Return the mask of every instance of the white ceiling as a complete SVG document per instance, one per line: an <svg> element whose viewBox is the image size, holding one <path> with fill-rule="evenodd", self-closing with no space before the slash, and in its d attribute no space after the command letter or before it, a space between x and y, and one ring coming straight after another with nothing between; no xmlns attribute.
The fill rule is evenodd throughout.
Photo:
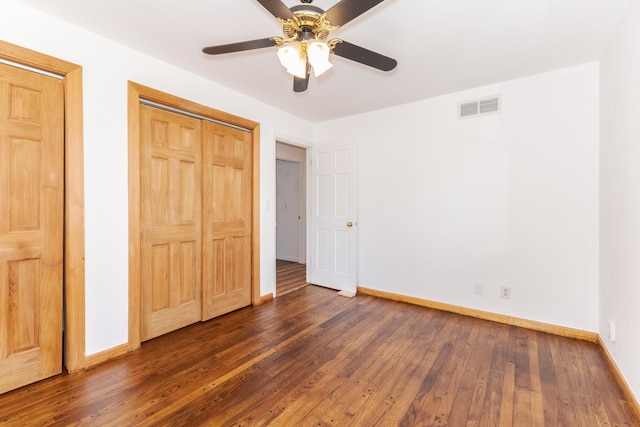
<svg viewBox="0 0 640 427"><path fill-rule="evenodd" d="M312 76L308 90L302 94L292 92L292 78L280 66L273 48L210 57L201 52L202 47L281 35L281 29L274 17L255 0L18 0L24 3L255 98L314 122L318 122L414 101L448 93L596 60L614 31L629 0L387 0L335 31L331 35L397 59L398 68L386 73L332 55L333 68L317 79ZM313 5L327 10L338 0L315 0ZM288 7L299 4L298 0L284 0Z"/></svg>

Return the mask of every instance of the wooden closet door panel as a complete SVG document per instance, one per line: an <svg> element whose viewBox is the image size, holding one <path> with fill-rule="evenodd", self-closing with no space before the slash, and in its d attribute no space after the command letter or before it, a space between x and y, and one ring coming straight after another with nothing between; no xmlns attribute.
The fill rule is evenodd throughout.
<svg viewBox="0 0 640 427"><path fill-rule="evenodd" d="M54 78L0 64L0 393L34 382L61 372L62 366L63 220L64 158L64 108L63 81Z"/></svg>
<svg viewBox="0 0 640 427"><path fill-rule="evenodd" d="M252 171L252 142L250 133L206 121L203 125L203 291L203 316L204 320L250 305L251 301L251 255Z"/></svg>
<svg viewBox="0 0 640 427"><path fill-rule="evenodd" d="M201 121L192 118L147 106L141 106L141 113L141 302L142 306L141 327L141 339L146 340L170 332L200 320L201 316Z"/></svg>

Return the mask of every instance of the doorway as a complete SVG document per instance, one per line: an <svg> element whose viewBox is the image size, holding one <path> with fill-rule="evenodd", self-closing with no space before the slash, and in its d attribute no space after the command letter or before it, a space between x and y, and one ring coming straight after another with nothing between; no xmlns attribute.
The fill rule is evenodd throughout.
<svg viewBox="0 0 640 427"><path fill-rule="evenodd" d="M306 275L306 163L307 149L277 141L276 146L276 292L276 296L281 295L303 287L307 284Z"/></svg>

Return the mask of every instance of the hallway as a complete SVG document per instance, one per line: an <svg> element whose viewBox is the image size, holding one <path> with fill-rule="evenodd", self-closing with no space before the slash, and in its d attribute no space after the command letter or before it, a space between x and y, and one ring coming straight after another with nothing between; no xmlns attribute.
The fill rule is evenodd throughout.
<svg viewBox="0 0 640 427"><path fill-rule="evenodd" d="M285 294L302 288L307 285L306 278L306 265L288 261L276 260L276 296L281 296Z"/></svg>

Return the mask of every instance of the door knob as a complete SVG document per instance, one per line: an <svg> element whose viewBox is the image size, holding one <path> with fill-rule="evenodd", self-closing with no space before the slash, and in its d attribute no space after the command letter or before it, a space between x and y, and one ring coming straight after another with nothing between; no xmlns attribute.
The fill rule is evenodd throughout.
<svg viewBox="0 0 640 427"><path fill-rule="evenodd" d="M352 227L353 226L353 222L347 222L347 227Z"/></svg>

